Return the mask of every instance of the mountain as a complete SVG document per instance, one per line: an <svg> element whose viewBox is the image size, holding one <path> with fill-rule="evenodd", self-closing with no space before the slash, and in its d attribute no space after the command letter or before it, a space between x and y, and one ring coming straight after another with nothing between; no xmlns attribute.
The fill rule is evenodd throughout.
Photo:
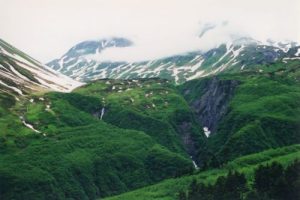
<svg viewBox="0 0 300 200"><path fill-rule="evenodd" d="M126 195L138 195L137 199L156 199L161 199L162 195L168 199L174 199L178 191L187 187L192 177L212 183L229 169L244 170L250 178L257 165L277 160L283 163L290 163L299 157L299 147L288 145L299 144L300 88L299 60L287 59L283 65L281 61L268 65L259 65L261 72L254 71L225 74L188 81L178 86L168 80L159 78L118 80L108 79L93 81L76 89L69 93L53 92L44 92L29 94L17 101L7 93L0 93L0 195L2 199L93 199L106 197L123 193L154 184L169 178L177 178L165 181L157 186L150 186L133 193L125 194L118 199L126 199ZM151 194L145 192L149 187ZM261 151L272 149L266 153Z"/></svg>
<svg viewBox="0 0 300 200"><path fill-rule="evenodd" d="M89 199L116 194L157 182L165 178L179 176L190 172L194 168L190 157L199 141L204 141L204 136L200 131L196 132L195 124L189 107L182 97L172 85L165 80L139 80L125 81L103 80L85 86L81 83L73 80L50 69L14 47L1 40L0 55L0 156L0 199L65 199L72 198ZM187 122L194 126L194 130L188 130L185 137L191 138L190 146L183 144L175 121L181 119L175 113L182 113L188 116ZM116 45L112 42L104 42L90 49L100 51L99 47L112 46ZM160 98L166 93L170 94L170 98L165 98L165 102L152 102L152 98ZM70 51L74 54L92 43L83 43L78 48ZM125 94L120 94L129 84L131 88ZM118 40L122 43L118 45L128 45L127 41ZM110 90L102 90L103 87L115 87ZM159 112L158 108L166 111L163 115ZM159 170L158 166L162 166L164 171ZM181 106L177 109L178 101ZM73 91L76 86L80 88Z"/></svg>
<svg viewBox="0 0 300 200"><path fill-rule="evenodd" d="M133 44L125 39L115 38L108 40L93 41L80 43L72 48L64 55L59 59L49 62L47 65L53 69L81 81L87 81L105 78L119 79L148 78L157 77L169 79L179 84L192 79L203 77L224 72L259 71L258 65L269 64L286 59L300 59L300 48L296 43L292 42L281 43L269 40L265 43L246 37L235 38L232 42L225 43L213 48L206 52L196 51L150 61L128 63L128 62L99 61L99 59L92 59L97 57L101 57L101 51L105 48L111 48L112 46L127 47ZM207 26L204 33L214 26ZM106 42L113 45L102 46ZM96 51L97 48L102 50Z"/></svg>
<svg viewBox="0 0 300 200"><path fill-rule="evenodd" d="M213 73L209 76L191 80L182 79L140 78L94 80L82 85L54 72L6 43L2 41L1 54L1 82L5 83L0 91L0 199L30 200L51 199L80 199L91 200L126 193L111 199L177 199L178 192L187 190L193 179L211 185L225 180L222 176L226 175L227 171L237 170L246 174L248 187L252 188L256 167L277 161L284 165L289 165L299 157L300 129L300 64L298 47L286 45L280 47L262 46L256 41L249 38L243 38L227 45L222 45L205 53L197 52L166 59L183 67L185 62L190 63L192 57L198 56L210 72L223 66L226 73ZM103 51L107 46L132 46L130 41L113 39L100 42L85 42L70 50L65 59L81 61L90 57L91 53ZM255 59L247 59L248 66L242 69L232 64L230 55L242 57L243 49L247 49L247 56L255 54ZM297 175L292 175L294 181L279 181L279 186L292 186L300 181ZM289 173L277 171L272 177ZM253 190L244 192L243 196L251 196ZM282 192L285 187L279 187L275 189ZM230 190L221 191L225 194ZM86 56L80 56L84 51ZM71 83L65 87L65 82ZM75 89L69 90L77 85Z"/></svg>
<svg viewBox="0 0 300 200"><path fill-rule="evenodd" d="M108 48L121 47L119 48L132 46L134 44L129 40L124 38L120 38L114 37L116 38L110 38L97 41L85 41L78 44L73 47L65 54L59 59L55 59L47 64L49 66L53 69L78 80L83 80L85 79L80 77L88 77L90 73L93 73L92 69L96 72L96 68L99 63L91 58L93 57L101 56L102 51ZM106 76L101 78L107 78Z"/></svg>
<svg viewBox="0 0 300 200"><path fill-rule="evenodd" d="M300 63L298 59L287 59L284 64L280 61L270 65L259 65L262 71L244 72L207 77L186 82L178 86L180 92L192 109L196 121L208 138L205 142L206 146L195 154L192 159L209 162L200 168L204 170L190 175L174 179L169 179L153 185L104 199L110 200L127 199L145 199L149 200L162 199L187 199L184 195L180 197L180 191L184 191L183 194L192 193L201 195L193 199L241 199L230 197L231 192L237 192L236 182L224 182L224 176L230 177L237 171L245 175L245 182L246 188L241 192L246 199L259 199L257 192L253 183L257 176L258 170L263 167L268 168L285 169L289 172L281 174L290 174L291 164L299 158L300 129L299 124L300 92L299 88L300 76ZM272 190L275 195L276 199L285 199L290 193L298 194L291 199L298 199L299 195L298 191L299 186L298 182L300 178L298 161L293 180L286 185L274 180L274 185L269 183L268 190ZM220 185L228 185L232 189L224 189L220 191L219 187L214 188L224 197L212 198L216 193L213 189L213 184ZM264 180L268 177L267 173L272 177L280 177L281 172L265 172ZM265 197L273 194L265 191ZM281 198L277 198L280 193L284 194ZM195 182L200 185L193 187ZM292 188L287 190L283 187ZM280 183L277 188L276 183ZM205 186L209 189L204 190ZM299 144L290 146L290 144Z"/></svg>
<svg viewBox="0 0 300 200"><path fill-rule="evenodd" d="M70 78L58 73L27 55L4 41L0 39L0 83L1 91L10 92L14 93L16 95L24 95L32 92L45 91L55 90L56 91L69 91L78 86L83 84Z"/></svg>

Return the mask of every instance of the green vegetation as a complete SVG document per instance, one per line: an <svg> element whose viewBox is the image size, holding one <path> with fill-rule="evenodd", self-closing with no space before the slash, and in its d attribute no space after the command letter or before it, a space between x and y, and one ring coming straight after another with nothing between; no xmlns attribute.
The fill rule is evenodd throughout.
<svg viewBox="0 0 300 200"><path fill-rule="evenodd" d="M160 144L168 148L173 151L186 155L185 147L181 138L186 134L190 134L193 139L199 143L204 140L204 136L197 126L196 124L190 108L182 96L178 92L176 88L165 80L153 79L149 79L145 80L127 81L107 80L94 82L87 86L85 86L75 90L74 92L79 94L91 96L101 100L101 107L94 110L94 114L103 107L108 111L103 115L103 120L109 123L117 126L121 128L131 129L143 131L149 135ZM192 128L185 133L179 131L179 125L183 123L191 123Z"/></svg>
<svg viewBox="0 0 300 200"><path fill-rule="evenodd" d="M236 159L228 163L221 168L202 171L194 175L186 176L174 179L169 179L161 182L161 183L116 196L115 197L105 198L105 200L171 200L178 199L181 192L179 191L188 191L189 186L196 180L197 184L211 185L215 184L219 178L219 183L222 176L226 176L230 171L236 171L244 174L247 181L247 187L251 186L255 180L255 172L257 168L261 168L261 165L265 166L269 166L268 164L275 162L279 163L286 168L296 160L300 158L300 154L299 153L300 149L300 145L293 145L291 146L264 151L260 153L253 154Z"/></svg>
<svg viewBox="0 0 300 200"><path fill-rule="evenodd" d="M231 195L249 194L258 195L262 193L272 199L274 191L260 191L251 184L258 183L256 168L260 165L265 165L259 169L265 173L267 164L275 161L283 165L282 174L287 174L286 167L299 157L300 146L295 144L299 143L300 90L298 79L298 66L293 62L285 70L275 64L273 70L268 66L261 66L270 70L265 72L246 72L239 74L225 74L216 77L216 84L221 86L228 80L238 81L238 85L228 101L228 108L220 120L216 131L206 138L203 132L201 122L197 121L197 114L191 105L202 97L211 77L191 81L177 87L165 80L157 79L123 80L98 80L81 87L70 93L61 93L55 92L17 96L0 91L0 199L93 199L122 194L108 199L170 200L178 198L179 191L184 191L179 195L183 197L192 181L197 180L191 185L205 184L201 189L206 190L206 186L216 184L222 193L228 189L226 180L239 179L242 191ZM194 171L190 155L201 169ZM286 181L288 176L280 178ZM244 186L252 190L243 190ZM228 175L228 171L236 171ZM189 89L189 94L183 93Z"/></svg>
<svg viewBox="0 0 300 200"><path fill-rule="evenodd" d="M247 180L244 173L240 173L237 171L229 171L227 176L219 176L214 185L199 183L195 180L192 181L187 191L180 191L178 195L178 200L215 200L219 199L226 200L240 200L244 199L248 200L253 199L270 200L268 199L281 200L289 199L292 200L298 200L300 197L299 189L300 185L300 162L296 160L285 169L283 167L280 163L274 162L265 166L260 164L254 172L254 181L253 185L247 185Z"/></svg>
<svg viewBox="0 0 300 200"><path fill-rule="evenodd" d="M246 72L239 74L233 74L221 75L217 77L221 86L227 83L222 80L237 80L239 83L229 104L226 113L219 123L217 130L208 139L209 150L211 151L213 160L208 162L222 163L240 156L262 151L266 149L280 147L291 144L295 144L300 142L300 129L299 125L300 119L300 85L297 79L293 79L294 71L290 69L295 67L294 63L290 68L286 68L285 72L270 74L269 72L265 73ZM208 86L207 84L210 78L206 78L199 80L194 80L186 83L178 88L183 92L189 90L188 94L184 95L187 101L191 105L203 95L202 91ZM274 71L277 71L276 65Z"/></svg>
<svg viewBox="0 0 300 200"><path fill-rule="evenodd" d="M220 160L230 160L238 156L260 151L268 148L277 147L300 142L299 134L300 110L300 85L283 77L278 77L270 79L263 76L251 76L245 80L240 80L244 82L238 87L230 105L230 111L220 124L217 134L211 138L211 149L214 149Z"/></svg>
<svg viewBox="0 0 300 200"><path fill-rule="evenodd" d="M96 87L92 84L73 93L51 93L29 96L16 101L14 97L3 93L1 99L1 114L0 127L3 128L0 135L1 146L0 165L0 196L4 199L91 199L117 194L157 182L165 178L176 177L192 172L192 163L188 158L180 139L173 127L164 117L170 117L174 115L175 107L170 104L170 110L163 115L154 110L146 110L145 114L137 116L145 116L145 118L136 118L137 124L144 123L139 132L133 128L119 128L108 123L112 121L114 113L120 117L117 111L124 108L117 103L126 103L126 95L103 93L112 104L105 104L107 111L102 121L95 114L104 106L104 102L97 95L87 94L94 89L98 88L106 82L101 80ZM136 102L140 101L148 105L156 98L149 100L145 98L143 91L136 90L143 95ZM174 134L167 139L162 147L163 141L156 134L160 134L162 139L167 133ZM149 88L146 83L141 83L149 90L160 81L153 81ZM159 124L163 124L159 132L154 130ZM26 127L23 123L31 125L33 129ZM169 132L164 131L169 126ZM145 110L141 103L141 110ZM149 117L150 113L154 117ZM129 115L124 115L125 119Z"/></svg>

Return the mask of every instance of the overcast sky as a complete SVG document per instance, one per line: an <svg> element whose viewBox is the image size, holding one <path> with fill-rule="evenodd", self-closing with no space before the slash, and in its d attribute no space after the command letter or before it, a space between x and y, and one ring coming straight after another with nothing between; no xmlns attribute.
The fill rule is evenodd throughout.
<svg viewBox="0 0 300 200"><path fill-rule="evenodd" d="M70 48L80 41L95 39L112 36L118 36L130 38L136 45L132 48L107 50L102 56L117 60L133 60L150 59L198 49L205 50L229 39L231 35L247 35L259 40L265 40L269 38L276 40L292 40L300 43L300 0L166 0L0 0L0 37L35 58L43 62L47 62L62 55ZM199 39L200 29L208 23L217 24L216 28L212 30Z"/></svg>

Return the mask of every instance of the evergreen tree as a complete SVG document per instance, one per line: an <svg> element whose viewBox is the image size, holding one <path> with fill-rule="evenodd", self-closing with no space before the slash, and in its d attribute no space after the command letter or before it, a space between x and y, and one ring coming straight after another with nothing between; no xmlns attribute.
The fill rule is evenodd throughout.
<svg viewBox="0 0 300 200"><path fill-rule="evenodd" d="M198 185L196 179L193 179L189 187L188 196L190 197L195 196L198 192Z"/></svg>
<svg viewBox="0 0 300 200"><path fill-rule="evenodd" d="M276 162L264 166L260 165L254 172L254 182L253 187L249 189L247 186L247 180L244 174L236 171L229 171L227 175L218 177L218 178L214 185L206 185L202 183L199 183L194 179L189 186L187 194L182 192L178 195L180 200L243 200L241 199L250 200L300 200L300 194L299 190L300 186L300 161L296 161L284 170L283 166Z"/></svg>
<svg viewBox="0 0 300 200"><path fill-rule="evenodd" d="M228 175L225 177L222 176L218 178L215 185L214 184L214 189L213 193L214 199L218 200L222 200L226 199L231 200L237 200L242 199L243 193L247 190L246 185L247 181L244 174L237 172L235 172L229 171Z"/></svg>
<svg viewBox="0 0 300 200"><path fill-rule="evenodd" d="M295 160L294 163L287 167L287 168L284 174L285 178L285 180L287 184L286 198L292 200L299 200L300 198L300 162L299 160Z"/></svg>
<svg viewBox="0 0 300 200"><path fill-rule="evenodd" d="M243 192L247 191L246 190L246 185L247 181L244 174L243 174L236 171L234 172L229 172L226 179L225 184L225 189L226 199L241 199L242 197Z"/></svg>
<svg viewBox="0 0 300 200"><path fill-rule="evenodd" d="M186 193L184 191L180 191L178 195L178 199L181 200L187 200Z"/></svg>
<svg viewBox="0 0 300 200"><path fill-rule="evenodd" d="M259 196L266 197L268 197L272 199L285 199L285 195L287 191L288 183L287 184L284 178L284 170L282 165L276 162L274 162L270 165L263 166L259 166L255 173L254 187L256 190Z"/></svg>
<svg viewBox="0 0 300 200"><path fill-rule="evenodd" d="M217 200L219 199L221 200L223 197L225 190L225 182L226 180L224 176L220 176L217 180L214 186L214 194L213 198Z"/></svg>

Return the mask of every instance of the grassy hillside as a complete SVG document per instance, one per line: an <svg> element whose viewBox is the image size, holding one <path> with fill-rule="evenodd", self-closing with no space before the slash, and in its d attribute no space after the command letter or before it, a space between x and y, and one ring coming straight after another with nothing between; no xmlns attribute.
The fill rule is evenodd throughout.
<svg viewBox="0 0 300 200"><path fill-rule="evenodd" d="M207 184L211 184L215 182L219 176L223 176L227 174L229 170L236 170L245 173L248 180L248 185L251 185L253 180L253 172L260 164L265 165L272 162L276 161L286 166L293 162L296 159L300 158L299 150L300 152L300 145L295 145L286 147L264 151L260 153L253 154L236 159L228 163L219 169L214 169L200 172L194 175L186 176L180 178L165 180L158 184L140 189L120 195L113 197L105 198L105 200L165 200L171 200L178 199L178 193L182 190L186 190L190 184L194 179L200 182Z"/></svg>
<svg viewBox="0 0 300 200"><path fill-rule="evenodd" d="M0 193L1 199L95 199L96 197L116 194L157 182L165 178L178 176L188 173L192 170L192 163L187 157L185 153L177 153L161 145L145 132L118 128L94 117L90 112L102 105L96 97L73 93L68 94L56 93L47 93L24 98L17 101L9 95L4 94L1 98L1 114L0 127L2 127L0 135L1 140L0 169ZM23 122L32 127L25 127Z"/></svg>

